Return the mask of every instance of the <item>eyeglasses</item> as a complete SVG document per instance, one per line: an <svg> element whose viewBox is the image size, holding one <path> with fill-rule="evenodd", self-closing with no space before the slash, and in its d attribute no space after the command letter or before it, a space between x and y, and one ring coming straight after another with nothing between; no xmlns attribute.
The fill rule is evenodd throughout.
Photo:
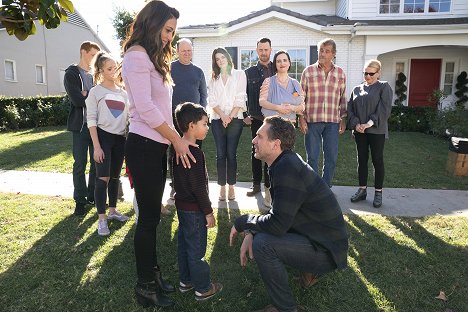
<svg viewBox="0 0 468 312"><path fill-rule="evenodd" d="M373 76L378 72L372 72L374 73L370 72L363 72L364 76L367 76L368 75L372 77Z"/></svg>

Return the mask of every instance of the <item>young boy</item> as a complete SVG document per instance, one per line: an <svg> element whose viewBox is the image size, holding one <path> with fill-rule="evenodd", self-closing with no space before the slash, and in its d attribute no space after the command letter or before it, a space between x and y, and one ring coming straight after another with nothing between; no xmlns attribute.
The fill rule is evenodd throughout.
<svg viewBox="0 0 468 312"><path fill-rule="evenodd" d="M179 223L177 252L178 256L179 278L179 289L182 293L195 289L195 300L205 300L210 298L221 291L223 286L219 283L212 283L210 277L210 267L204 259L207 243L207 229L216 226L208 193L208 179L204 154L198 147L190 146L190 150L197 162L191 164L191 168L184 168L181 163L177 164L175 156L172 163L174 176L175 202ZM175 112L176 120L185 140L195 144L197 140L204 140L208 132L208 117L204 108L200 105L187 102L177 106Z"/></svg>

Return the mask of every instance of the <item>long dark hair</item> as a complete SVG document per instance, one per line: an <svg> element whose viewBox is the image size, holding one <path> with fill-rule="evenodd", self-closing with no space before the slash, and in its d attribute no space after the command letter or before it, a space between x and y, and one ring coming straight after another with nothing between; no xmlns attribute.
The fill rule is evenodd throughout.
<svg viewBox="0 0 468 312"><path fill-rule="evenodd" d="M212 79L215 80L219 78L220 72L221 70L219 66L217 65L216 60L216 54L220 53L224 55L228 61L227 72L230 76L233 65L232 59L230 55L225 48L219 47L215 49L214 50L212 54Z"/></svg>
<svg viewBox="0 0 468 312"><path fill-rule="evenodd" d="M138 13L130 27L130 30L123 44L123 51L125 52L131 47L135 45L140 45L145 49L156 70L160 73L165 83L172 83L172 79L170 73L170 63L172 59L172 47L169 42L165 47L161 39L161 33L165 24L171 18L179 19L179 13L176 9L168 6L163 1L153 0L148 2L142 10Z"/></svg>

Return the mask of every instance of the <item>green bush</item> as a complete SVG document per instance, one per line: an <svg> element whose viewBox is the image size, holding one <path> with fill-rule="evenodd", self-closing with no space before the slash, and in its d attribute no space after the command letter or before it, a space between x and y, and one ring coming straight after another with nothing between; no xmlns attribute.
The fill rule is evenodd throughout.
<svg viewBox="0 0 468 312"><path fill-rule="evenodd" d="M431 123L431 129L434 134L441 136L447 136L468 137L468 110L458 107L450 107L437 112Z"/></svg>
<svg viewBox="0 0 468 312"><path fill-rule="evenodd" d="M435 116L436 112L434 108L428 107L415 107L397 106L393 106L390 118L389 119L389 131L414 132L418 132L427 133L431 131L431 123Z"/></svg>
<svg viewBox="0 0 468 312"><path fill-rule="evenodd" d="M0 131L47 126L57 126L66 124L69 108L69 101L67 96L38 96L36 97L0 97Z"/></svg>

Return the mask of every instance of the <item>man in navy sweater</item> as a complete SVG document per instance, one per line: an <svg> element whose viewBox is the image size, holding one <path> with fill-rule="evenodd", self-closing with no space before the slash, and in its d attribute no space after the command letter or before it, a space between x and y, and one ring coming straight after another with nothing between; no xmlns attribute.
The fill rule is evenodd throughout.
<svg viewBox="0 0 468 312"><path fill-rule="evenodd" d="M301 285L306 288L316 283L318 276L347 266L348 235L341 209L334 195L328 186L299 155L292 151L297 136L293 124L278 116L266 117L254 140L255 157L266 162L269 168L272 200L272 208L268 214L262 215L245 214L236 219L230 233L230 245L238 232L244 232L245 236L240 251L241 266L247 265L247 253L251 259L255 257L262 279L273 304L260 311L297 311L297 304L288 283L287 265L301 271Z"/></svg>
<svg viewBox="0 0 468 312"><path fill-rule="evenodd" d="M207 90L205 77L202 69L190 61L192 61L193 49L192 43L188 38L183 38L178 40L176 48L179 59L171 63L171 75L174 82L172 101L172 108L175 126L180 135L183 133L178 129L174 114L177 105L187 102L191 102L206 107L207 103ZM169 158L168 156L169 171L172 181L173 179L173 174L171 165L174 154L174 150L171 145L169 149ZM170 196L173 200L175 192L171 181L171 191ZM202 141L198 140L197 139L197 143L201 149Z"/></svg>

